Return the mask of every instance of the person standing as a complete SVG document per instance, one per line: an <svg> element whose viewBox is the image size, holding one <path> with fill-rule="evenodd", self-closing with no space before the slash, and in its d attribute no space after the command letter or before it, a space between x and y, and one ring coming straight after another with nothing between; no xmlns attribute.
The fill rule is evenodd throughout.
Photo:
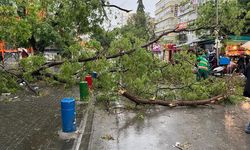
<svg viewBox="0 0 250 150"><path fill-rule="evenodd" d="M238 73L244 73L245 67L245 62L244 53L241 53L239 58L237 62L238 68L237 66Z"/></svg>
<svg viewBox="0 0 250 150"><path fill-rule="evenodd" d="M250 63L247 64L249 65L247 65L245 70L244 73L244 74L247 79L245 84L244 93L243 91L243 96L248 97L250 98Z"/></svg>
<svg viewBox="0 0 250 150"><path fill-rule="evenodd" d="M203 79L207 79L208 77L209 67L209 63L207 59L206 60L206 55L201 53L200 54L197 59L197 66L198 70L197 75L197 81L200 81L203 77Z"/></svg>

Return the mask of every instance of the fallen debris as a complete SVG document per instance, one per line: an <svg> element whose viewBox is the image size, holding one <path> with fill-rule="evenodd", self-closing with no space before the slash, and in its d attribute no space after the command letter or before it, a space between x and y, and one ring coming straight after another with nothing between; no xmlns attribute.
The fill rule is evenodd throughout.
<svg viewBox="0 0 250 150"><path fill-rule="evenodd" d="M107 135L100 137L104 140L109 140L107 141L111 140L115 140L114 139L111 135L107 134Z"/></svg>
<svg viewBox="0 0 250 150"><path fill-rule="evenodd" d="M144 99L133 95L129 93L125 90L121 90L119 91L120 95L121 95L125 97L139 105L141 104L145 104L158 105L171 107L182 106L195 106L202 105L213 104L223 100L229 96L225 94L221 94L217 96L208 99L202 100L191 101L185 100L173 100L175 101L167 100L156 100Z"/></svg>
<svg viewBox="0 0 250 150"><path fill-rule="evenodd" d="M173 147L178 149L181 150L191 150L192 148L191 149L191 144L187 142L184 143L176 142L175 145L172 145Z"/></svg>
<svg viewBox="0 0 250 150"><path fill-rule="evenodd" d="M2 96L10 96L12 94L10 93L2 93Z"/></svg>

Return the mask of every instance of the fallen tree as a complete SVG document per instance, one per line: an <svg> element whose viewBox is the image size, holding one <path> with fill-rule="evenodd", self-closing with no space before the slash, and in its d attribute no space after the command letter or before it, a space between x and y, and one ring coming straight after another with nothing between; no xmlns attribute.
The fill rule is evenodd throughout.
<svg viewBox="0 0 250 150"><path fill-rule="evenodd" d="M121 95L132 101L138 105L142 105L140 104L147 105L158 105L170 107L183 106L196 106L201 105L214 104L223 100L229 96L225 94L221 94L219 95L208 99L191 101L185 100L160 100L144 99L140 97L138 97L129 93L125 90L120 90L119 93Z"/></svg>
<svg viewBox="0 0 250 150"><path fill-rule="evenodd" d="M230 96L238 94L241 98L242 92L243 91L237 91L237 88L239 88L239 86L241 78L236 76L234 73L232 76L228 77L223 82L227 85L223 87L220 89L224 89L218 94L209 96L208 98L202 99L196 99L188 100L184 98L184 99L177 100L165 99L164 100L152 98L145 98L132 94L125 89L123 88L118 91L119 95L120 95L135 103L137 105L158 105L170 107L185 106L195 106L212 104L216 104L221 102L225 100L230 100ZM178 90L183 90L186 88L190 88L192 91L192 86L196 86L195 85L194 83L199 84L199 82L194 82L185 86L173 88L162 88L162 89L175 91ZM207 85L207 88L209 88L209 85ZM237 97L233 97L234 100ZM243 96L241 100L244 100ZM158 89L155 91L158 92Z"/></svg>
<svg viewBox="0 0 250 150"><path fill-rule="evenodd" d="M177 63L166 64L166 62L161 61L154 57L148 47L158 41L164 36L174 32L175 33L189 31L194 31L211 28L212 29L216 27L205 27L179 30L175 29L167 31L152 40L147 42L144 38L134 33L138 26L128 29L136 29L129 32L124 33L119 29L110 40L107 48L103 48L98 41L92 40L85 45L80 45L78 39L75 39L75 34L71 35L73 39L68 39L67 31L74 28L70 24L65 28L59 32L65 33L66 40L60 40L63 45L59 45L63 50L62 54L63 58L59 61L47 62L43 56L37 55L29 57L20 61L16 78L26 79L23 81L32 82L43 79L49 82L58 81L64 84L71 85L82 79L88 74L94 71L98 73L98 78L94 83L95 89L100 93L98 99L104 99L108 100L117 99L118 96L117 91L122 88L132 91L133 95L128 92L123 92L122 96L126 96L139 104L159 104L169 106L169 107L186 105L190 106L195 105L203 105L221 100L221 98L226 96L221 93L225 93L228 82L221 79L212 79L196 82L195 77L191 70L195 61L195 56L184 50L174 55L175 59ZM51 23L53 26L61 21L65 17L59 15L60 10L64 10L64 6L61 5L55 15L59 17L56 22ZM81 31L82 24L76 23L78 28L75 32ZM176 101L179 99L184 99L187 101ZM159 100L150 100L152 97ZM77 1L77 4L81 4L81 1ZM198 99L203 99L200 101L195 101ZM69 18L75 21L71 16ZM99 3L107 5L107 3ZM14 75L9 72L12 77ZM75 5L78 7L82 5ZM168 100L174 100L169 102Z"/></svg>
<svg viewBox="0 0 250 150"><path fill-rule="evenodd" d="M159 36L152 40L146 43L141 45L140 47L142 48L146 48L155 43L159 41L162 37L166 36L171 33L175 33L186 32L202 30L207 29L215 29L216 26L211 26L213 27L202 27L190 29L182 29L180 30L176 28L177 29L170 30L163 33L159 35ZM97 55L89 58L82 58L78 59L78 62L87 62L94 61L103 57L103 56L107 59L112 59L124 56L125 55L129 55L135 52L136 50L137 49L133 48L129 50L123 50L117 53L112 55L107 55L106 57L106 53L102 53L102 57L100 54L95 54ZM43 64L43 65L33 72L32 71L32 75L39 75L40 73L40 71L42 71L48 68L56 66L61 65L67 61L57 61L55 62L51 62ZM73 60L70 60L70 62L73 62Z"/></svg>

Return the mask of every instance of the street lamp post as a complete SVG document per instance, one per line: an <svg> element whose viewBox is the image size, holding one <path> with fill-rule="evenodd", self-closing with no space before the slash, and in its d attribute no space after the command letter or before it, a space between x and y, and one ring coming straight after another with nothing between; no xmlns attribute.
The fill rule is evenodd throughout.
<svg viewBox="0 0 250 150"><path fill-rule="evenodd" d="M214 1L216 2L216 33L215 31L216 35L216 44L215 42L216 46L216 50L217 64L219 67L219 46L218 48L219 44L219 30L218 23L219 25L218 11L218 2L219 0Z"/></svg>

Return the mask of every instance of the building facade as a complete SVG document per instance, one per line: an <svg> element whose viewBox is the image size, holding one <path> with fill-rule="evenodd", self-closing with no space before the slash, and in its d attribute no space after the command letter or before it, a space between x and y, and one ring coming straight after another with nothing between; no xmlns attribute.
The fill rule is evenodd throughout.
<svg viewBox="0 0 250 150"><path fill-rule="evenodd" d="M156 27L155 31L156 35L159 35L164 32L170 30L176 29L181 30L187 28L191 23L197 19L198 15L197 10L199 6L200 5L210 0L160 0L156 5L155 15L156 17ZM177 34L169 34L166 39L172 43L182 44L191 43L198 40L198 38L195 33L196 32L181 32Z"/></svg>
<svg viewBox="0 0 250 150"><path fill-rule="evenodd" d="M209 0L181 0L181 1L178 6L178 14L177 12L178 20L177 29L181 30L186 28L196 20L198 16L198 11L197 11L199 6L204 3L208 1ZM190 32L183 32L179 33L177 37L179 44L191 43L199 40L197 36L194 31Z"/></svg>
<svg viewBox="0 0 250 150"><path fill-rule="evenodd" d="M178 7L178 23L176 27L180 30L187 28L189 24L193 22L197 17L197 4L192 0L186 1L188 0L182 0ZM198 39L195 34L195 32L180 32L177 37L179 44L190 43Z"/></svg>
<svg viewBox="0 0 250 150"><path fill-rule="evenodd" d="M181 0L160 0L160 1L156 3L155 8L156 6L155 15L155 32L156 36L161 34L166 31L175 29L176 26L178 22L178 5ZM175 34L169 34L169 35L165 37L165 40L169 42L174 42L175 40Z"/></svg>

